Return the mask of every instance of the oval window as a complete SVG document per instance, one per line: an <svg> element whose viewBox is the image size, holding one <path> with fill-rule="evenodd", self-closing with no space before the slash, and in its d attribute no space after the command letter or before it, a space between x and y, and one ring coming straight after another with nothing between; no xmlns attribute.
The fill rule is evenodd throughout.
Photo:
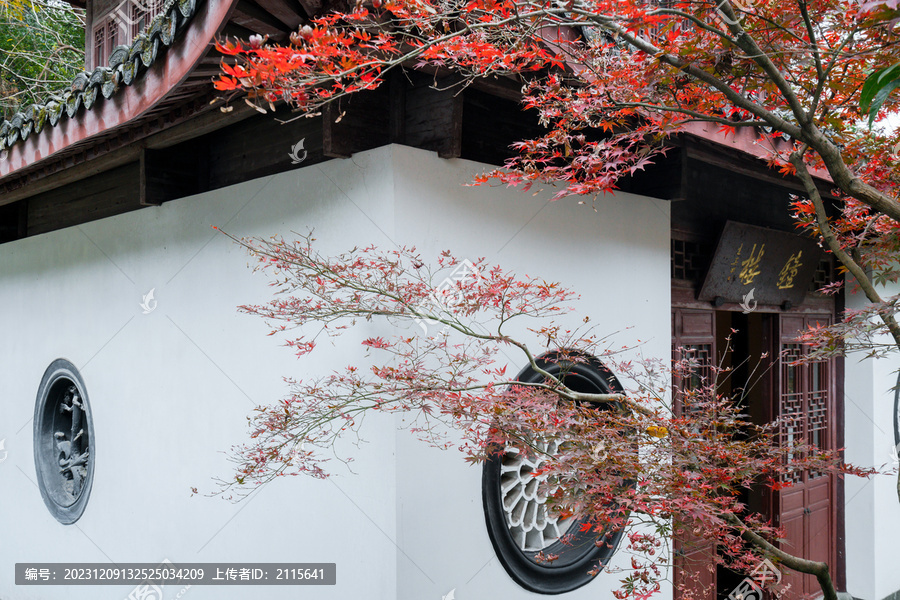
<svg viewBox="0 0 900 600"><path fill-rule="evenodd" d="M53 361L44 374L37 395L34 417L34 456L39 488L45 503L53 516L63 524L71 524L78 520L83 513L91 491L95 456L94 435L90 407L84 382L76 367L64 358Z"/></svg>

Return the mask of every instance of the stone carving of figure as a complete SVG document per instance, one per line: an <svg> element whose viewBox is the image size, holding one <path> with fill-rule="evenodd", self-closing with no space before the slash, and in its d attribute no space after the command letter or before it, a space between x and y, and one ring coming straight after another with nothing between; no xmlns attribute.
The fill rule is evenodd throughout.
<svg viewBox="0 0 900 600"><path fill-rule="evenodd" d="M59 405L61 413L70 413L68 432L56 431L54 435L59 455L58 461L60 474L64 477L63 490L74 501L80 496L86 478L89 453L84 435L83 423L84 409L79 392L75 386L70 386L66 391L63 399Z"/></svg>

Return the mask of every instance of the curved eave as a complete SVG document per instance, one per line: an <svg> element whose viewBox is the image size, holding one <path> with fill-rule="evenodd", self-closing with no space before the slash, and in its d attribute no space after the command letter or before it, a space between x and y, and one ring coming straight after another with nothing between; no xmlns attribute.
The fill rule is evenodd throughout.
<svg viewBox="0 0 900 600"><path fill-rule="evenodd" d="M107 99L99 94L94 105L88 110L82 105L72 118L62 115L54 127L46 122L40 132L31 132L27 139L19 140L8 148L5 160L0 160L0 180L13 175L26 168L31 168L66 151L136 120L178 93L179 84L185 81L207 53L218 33L226 24L238 0L205 0L198 5L191 19L168 48L159 47L159 55L147 69L137 75L130 85L119 84L119 88Z"/></svg>
<svg viewBox="0 0 900 600"><path fill-rule="evenodd" d="M752 127L737 128L732 132L723 131L721 125L707 122L693 122L683 125L683 132L722 146L735 150L761 160L769 161L777 152L786 150L790 147L787 142L781 143L770 142L766 143L761 142L757 129ZM812 176L826 182L831 182L830 173L822 169L815 169L811 171Z"/></svg>

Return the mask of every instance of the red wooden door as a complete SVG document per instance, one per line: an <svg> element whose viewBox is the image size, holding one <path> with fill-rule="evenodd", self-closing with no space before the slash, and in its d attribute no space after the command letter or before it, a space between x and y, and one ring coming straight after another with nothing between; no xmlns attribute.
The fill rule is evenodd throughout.
<svg viewBox="0 0 900 600"><path fill-rule="evenodd" d="M674 582L676 587L675 597L680 599L685 591L695 600L715 600L717 588L715 558L716 546L704 538L692 535L690 524L679 524L683 533L676 533L674 540L675 558ZM680 360L687 352L702 364L710 364L716 362L715 312L710 310L673 309L672 321L673 327L673 360ZM705 385L711 376L711 370L707 366L673 382L673 405L677 414L684 410L680 399L682 392Z"/></svg>
<svg viewBox="0 0 900 600"><path fill-rule="evenodd" d="M775 412L782 418L781 437L783 443L799 440L824 449L834 447L834 360L800 364L791 364L806 353L806 348L795 342L797 334L809 326L830 324L830 316L781 315L781 356ZM805 471L793 474L790 480L792 485L776 493L779 523L786 529L786 541L781 546L788 552L811 560L822 561L836 567L835 518L833 507L835 484L833 477L827 474ZM791 584L790 598L799 599L813 598L821 592L814 576L802 576L786 570L782 584Z"/></svg>

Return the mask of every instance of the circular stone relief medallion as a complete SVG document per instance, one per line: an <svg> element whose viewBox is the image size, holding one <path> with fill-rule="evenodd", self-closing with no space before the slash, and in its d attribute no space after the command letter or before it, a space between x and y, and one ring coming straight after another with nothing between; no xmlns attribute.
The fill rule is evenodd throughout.
<svg viewBox="0 0 900 600"><path fill-rule="evenodd" d="M90 407L84 382L76 367L66 359L56 359L45 372L37 394L34 417L34 455L38 484L44 501L51 514L63 524L71 524L78 520L84 512L91 490L95 457L94 436Z"/></svg>

